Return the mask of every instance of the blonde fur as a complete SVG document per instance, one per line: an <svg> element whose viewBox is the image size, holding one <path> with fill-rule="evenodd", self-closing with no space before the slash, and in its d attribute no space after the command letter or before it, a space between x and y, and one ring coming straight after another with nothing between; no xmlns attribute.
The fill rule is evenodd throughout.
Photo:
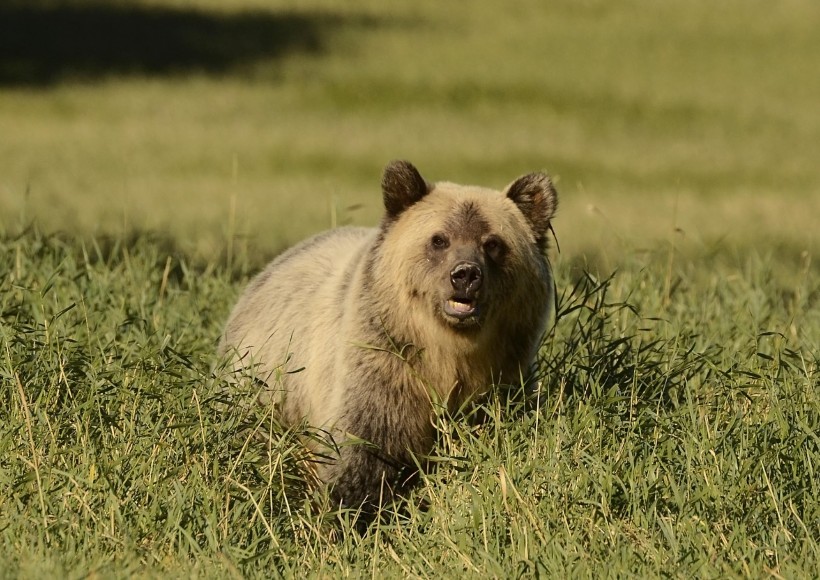
<svg viewBox="0 0 820 580"><path fill-rule="evenodd" d="M545 174L525 175L502 192L444 182L428 185L409 162L394 162L386 168L383 183L386 213L380 228L344 228L317 235L282 254L251 282L231 314L218 350L230 356L234 370L252 368L253 375L268 385L261 402L274 405L287 425L303 420L327 433L336 458L319 468L319 477L333 486L335 497L346 505L374 504L402 489L405 468L414 464L414 457L429 452L434 432L431 419L437 405L457 408L499 382L516 382L529 371L548 320L553 289L550 267L544 253L545 233L537 230L549 224L556 207L556 194ZM443 306L455 291L454 265L467 262L479 272L479 289L460 299L475 307L475 314L454 319ZM351 439L363 439L372 445L343 445ZM430 243L435 237L446 239L446 248Z"/></svg>

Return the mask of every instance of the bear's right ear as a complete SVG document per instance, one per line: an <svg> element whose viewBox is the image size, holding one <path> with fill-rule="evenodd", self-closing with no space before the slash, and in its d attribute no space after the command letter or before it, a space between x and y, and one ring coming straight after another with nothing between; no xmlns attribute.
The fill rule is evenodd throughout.
<svg viewBox="0 0 820 580"><path fill-rule="evenodd" d="M383 199L387 217L392 220L399 216L402 212L428 194L428 185L414 166L406 161L392 161L385 168L382 179Z"/></svg>

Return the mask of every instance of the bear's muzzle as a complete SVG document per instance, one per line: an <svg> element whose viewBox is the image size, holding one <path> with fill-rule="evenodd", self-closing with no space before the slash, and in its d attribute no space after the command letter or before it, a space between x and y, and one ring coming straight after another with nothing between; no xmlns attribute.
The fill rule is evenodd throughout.
<svg viewBox="0 0 820 580"><path fill-rule="evenodd" d="M444 302L444 313L459 320L464 320L471 317L477 316L478 312L477 298L483 282L483 274L481 266L477 262L461 261L454 266L450 273L450 279L454 292L453 296Z"/></svg>

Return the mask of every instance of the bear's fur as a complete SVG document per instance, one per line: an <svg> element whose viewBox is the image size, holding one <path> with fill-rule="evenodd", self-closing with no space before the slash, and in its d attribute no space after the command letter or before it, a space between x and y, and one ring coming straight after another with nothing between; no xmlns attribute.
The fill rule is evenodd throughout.
<svg viewBox="0 0 820 580"><path fill-rule="evenodd" d="M385 213L379 228L342 228L317 235L283 253L250 283L230 316L218 350L232 357L234 370L247 369L266 386L261 401L274 405L286 426L304 421L328 434L332 458L319 466L318 477L332 486L332 498L346 506L374 505L390 499L401 488L403 469L415 465L414 456L430 453L434 435L433 418L436 404L454 409L497 383L517 384L530 370L549 317L554 296L551 269L545 254L547 232L557 206L557 194L547 174L533 173L517 179L503 192L445 182L427 184L412 164L396 160L385 168L382 185ZM368 443L344 444L360 439Z"/></svg>

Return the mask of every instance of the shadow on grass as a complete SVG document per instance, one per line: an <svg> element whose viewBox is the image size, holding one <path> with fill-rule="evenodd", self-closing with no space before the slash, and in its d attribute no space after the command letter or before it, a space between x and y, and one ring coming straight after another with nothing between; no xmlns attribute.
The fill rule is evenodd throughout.
<svg viewBox="0 0 820 580"><path fill-rule="evenodd" d="M50 2L46 0L4 0L0 5L0 86L48 86L67 79L97 80L111 76L134 74L149 75L167 75L191 72L222 74L256 61L282 57L295 52L319 54L327 50L327 35L333 29L345 26L369 28L378 24L372 17L330 14L304 14L256 10L230 13L168 7L136 5L128 2Z"/></svg>

